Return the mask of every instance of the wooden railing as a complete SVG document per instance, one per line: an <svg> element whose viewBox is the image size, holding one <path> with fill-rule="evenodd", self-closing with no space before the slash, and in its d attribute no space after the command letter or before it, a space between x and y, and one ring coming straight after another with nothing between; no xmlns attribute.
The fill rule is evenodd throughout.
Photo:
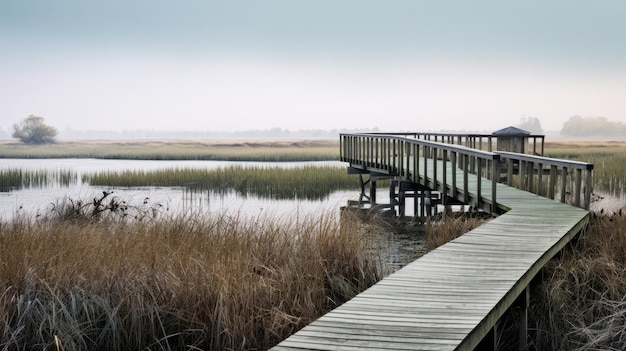
<svg viewBox="0 0 626 351"><path fill-rule="evenodd" d="M447 133L425 132L413 132L411 133L370 133L372 134L391 135L417 139L465 146L472 148L491 152L497 149L497 144L498 136L491 134L469 133ZM531 148L534 155L544 155L544 147L545 135L535 135L531 134L526 137L529 139L529 148Z"/></svg>
<svg viewBox="0 0 626 351"><path fill-rule="evenodd" d="M341 134L341 160L350 163L352 167L361 168L403 178L417 184L423 185L435 191L443 192L468 204L487 209L492 212L498 212L496 200L496 182L500 173L500 156L494 153L461 146L405 137L400 135L384 134ZM489 197L482 196L483 183L487 179L491 184ZM470 193L469 174L477 174L475 186ZM463 179L457 179L457 171L449 172L447 163L450 162L452 170L463 169Z"/></svg>
<svg viewBox="0 0 626 351"><path fill-rule="evenodd" d="M592 180L593 164L581 162L563 160L531 155L497 151L482 151L483 145L478 148L469 147L457 144L461 139L451 139L455 134L409 133L369 133L365 134L340 134L341 161L349 162L352 166L396 176L447 194L465 203L483 208L493 212L498 212L497 205L496 183L500 182L553 199L559 189L559 201L572 203L576 206L588 209L592 192ZM475 197L469 193L468 174L475 174L477 181L474 191ZM483 183L487 179L491 184L490 197L482 197ZM445 142L425 140L426 135L437 136L438 140L445 137ZM457 168L463 170L463 180L457 180L457 171L447 172ZM448 162L452 164L450 168L444 165ZM488 141L489 149L492 141Z"/></svg>
<svg viewBox="0 0 626 351"><path fill-rule="evenodd" d="M571 203L576 206L588 209L591 201L593 164L589 163L565 160L522 154L498 151L497 154L501 156L502 162L501 170L506 173L505 180L507 184L548 198L555 199L556 190L559 189L559 201ZM514 174L517 174L517 181L514 182ZM581 206L581 196L584 198ZM545 177L549 178L546 183Z"/></svg>

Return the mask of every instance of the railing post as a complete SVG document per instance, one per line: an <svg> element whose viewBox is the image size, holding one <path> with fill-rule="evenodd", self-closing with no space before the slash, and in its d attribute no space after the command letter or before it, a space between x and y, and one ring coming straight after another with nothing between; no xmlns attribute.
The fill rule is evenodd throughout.
<svg viewBox="0 0 626 351"><path fill-rule="evenodd" d="M518 189L525 190L527 190L527 182L526 178L527 174L527 162L525 161L519 161L519 169L518 173L519 181Z"/></svg>
<svg viewBox="0 0 626 351"><path fill-rule="evenodd" d="M405 157L406 161L405 176L406 178L411 179L410 169L411 167L411 153L412 147L411 143L407 141L406 143L405 141Z"/></svg>
<svg viewBox="0 0 626 351"><path fill-rule="evenodd" d="M428 157L429 151L430 153L429 147L425 146L422 147L423 151L424 171L423 185L426 186L428 186L427 181L427 176L428 164L427 159L428 161Z"/></svg>
<svg viewBox="0 0 626 351"><path fill-rule="evenodd" d="M372 147L372 167L377 167L378 161L378 138L374 137L371 139Z"/></svg>
<svg viewBox="0 0 626 351"><path fill-rule="evenodd" d="M451 155L451 159L452 179L452 197L456 199L457 199L457 171L456 173L457 167L457 152L452 151Z"/></svg>
<svg viewBox="0 0 626 351"><path fill-rule="evenodd" d="M537 194L541 196L543 196L543 163L538 163L537 166L538 181L537 182Z"/></svg>
<svg viewBox="0 0 626 351"><path fill-rule="evenodd" d="M492 164L492 194L491 192L492 202L491 212L492 214L496 213L497 207L497 187L498 181L497 181L500 176L500 169L499 158L495 158L491 160Z"/></svg>
<svg viewBox="0 0 626 351"><path fill-rule="evenodd" d="M397 142L397 148L396 152L397 158L397 168L398 176L402 177L404 173L404 145L403 141L399 140Z"/></svg>
<svg viewBox="0 0 626 351"><path fill-rule="evenodd" d="M529 192L533 192L534 176L534 162L528 162L528 190Z"/></svg>
<svg viewBox="0 0 626 351"><path fill-rule="evenodd" d="M575 196L574 202L575 206L580 207L580 202L581 188L582 178L581 169L576 169L575 176L575 191L574 198Z"/></svg>
<svg viewBox="0 0 626 351"><path fill-rule="evenodd" d="M433 152L433 190L437 191L437 175L438 167L437 160L438 148L434 147L432 148Z"/></svg>
<svg viewBox="0 0 626 351"><path fill-rule="evenodd" d="M557 172L556 166L552 165L550 167L549 192L549 195L548 193L550 199L555 199L556 176L556 172Z"/></svg>
<svg viewBox="0 0 626 351"><path fill-rule="evenodd" d="M586 172L587 174L585 188L585 201L584 205L586 210L589 210L592 190L592 175L593 169L587 169Z"/></svg>
<svg viewBox="0 0 626 351"><path fill-rule="evenodd" d="M414 162L414 168L413 172L414 174L413 178L414 183L419 184L420 180L419 179L419 164L420 166L419 157L420 157L419 150L420 149L418 144L413 144L414 154L413 158Z"/></svg>
<svg viewBox="0 0 626 351"><path fill-rule="evenodd" d="M390 140L388 139L383 139L383 159L382 157L383 167L381 167L385 170L389 170L389 164L390 160L389 156L390 156L389 148L389 144Z"/></svg>
<svg viewBox="0 0 626 351"><path fill-rule="evenodd" d="M481 207L482 201L481 189L482 177L482 158L478 157L475 157L477 164L477 198L476 205L477 207Z"/></svg>
<svg viewBox="0 0 626 351"><path fill-rule="evenodd" d="M391 156L390 169L391 171L395 171L396 169L396 156L397 152L396 147L396 141L395 139L391 139Z"/></svg>
<svg viewBox="0 0 626 351"><path fill-rule="evenodd" d="M357 137L357 141L356 139L357 144L355 158L358 162L359 161L361 160L362 144L362 137Z"/></svg>
<svg viewBox="0 0 626 351"><path fill-rule="evenodd" d="M447 192L447 163L448 151L444 148L442 151L442 156L443 160L442 165L442 175L443 179L442 186L442 197L443 195L444 197Z"/></svg>
<svg viewBox="0 0 626 351"><path fill-rule="evenodd" d="M373 141L372 143L373 138L372 137L368 137L366 140L366 165L368 166L372 166L373 164Z"/></svg>
<svg viewBox="0 0 626 351"><path fill-rule="evenodd" d="M562 172L562 177L561 182L562 180L561 187L561 192L560 201L563 203L565 203L566 190L567 176L568 171L567 167L563 167Z"/></svg>
<svg viewBox="0 0 626 351"><path fill-rule="evenodd" d="M463 162L465 166L463 169L463 190L464 188L463 202L467 204L469 203L469 179L468 175L469 169L468 171L467 163L469 159L469 155L465 154L463 156Z"/></svg>

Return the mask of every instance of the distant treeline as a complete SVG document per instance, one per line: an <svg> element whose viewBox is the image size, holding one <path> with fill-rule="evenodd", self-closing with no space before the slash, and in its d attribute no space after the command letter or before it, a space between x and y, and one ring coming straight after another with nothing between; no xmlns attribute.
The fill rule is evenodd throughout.
<svg viewBox="0 0 626 351"><path fill-rule="evenodd" d="M583 136L597 136L604 137L613 136L611 137L619 136L626 137L626 125L620 122L613 122L604 117L588 117L574 116L565 122L561 131L561 135L574 137Z"/></svg>

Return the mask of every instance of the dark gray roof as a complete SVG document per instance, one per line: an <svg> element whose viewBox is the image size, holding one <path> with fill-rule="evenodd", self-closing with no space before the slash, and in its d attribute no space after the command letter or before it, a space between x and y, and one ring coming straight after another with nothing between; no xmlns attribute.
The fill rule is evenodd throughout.
<svg viewBox="0 0 626 351"><path fill-rule="evenodd" d="M492 133L492 135L497 136L527 136L531 134L531 133L525 130L516 127L510 126L496 131Z"/></svg>

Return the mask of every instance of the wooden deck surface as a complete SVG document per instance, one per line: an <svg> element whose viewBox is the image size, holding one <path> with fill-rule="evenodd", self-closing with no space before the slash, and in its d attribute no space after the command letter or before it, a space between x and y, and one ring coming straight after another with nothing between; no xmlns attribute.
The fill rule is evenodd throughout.
<svg viewBox="0 0 626 351"><path fill-rule="evenodd" d="M588 211L561 203L504 185L497 184L497 203L510 211L434 250L387 277L349 301L315 321L279 344L272 350L473 350L489 332L500 317L525 290L531 280L550 259L588 222ZM491 183L485 180L482 186L483 196L491 193ZM470 184L476 183L474 176Z"/></svg>

